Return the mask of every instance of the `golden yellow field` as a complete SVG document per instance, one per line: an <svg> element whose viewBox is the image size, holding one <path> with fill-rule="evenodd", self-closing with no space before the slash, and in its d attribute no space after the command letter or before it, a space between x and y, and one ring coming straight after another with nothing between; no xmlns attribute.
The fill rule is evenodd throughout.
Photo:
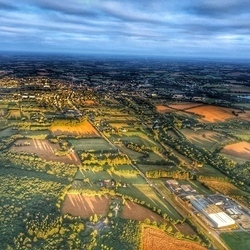
<svg viewBox="0 0 250 250"><path fill-rule="evenodd" d="M84 103L86 105L97 105L97 103L93 100L85 100Z"/></svg>
<svg viewBox="0 0 250 250"><path fill-rule="evenodd" d="M21 119L21 114L20 110L10 110L7 116L8 119Z"/></svg>
<svg viewBox="0 0 250 250"><path fill-rule="evenodd" d="M232 118L236 118L235 114L234 116L232 112L233 111L237 111L236 109L221 107L217 106L213 106L205 105L206 106L201 106L192 108L188 110L188 111L201 116L203 117L201 119L208 122L223 122L228 119Z"/></svg>
<svg viewBox="0 0 250 250"><path fill-rule="evenodd" d="M156 105L156 110L157 112L162 113L173 112L173 109L170 108L166 106L162 105Z"/></svg>
<svg viewBox="0 0 250 250"><path fill-rule="evenodd" d="M91 125L89 121L85 120L77 123L71 123L71 121L66 121L56 122L52 123L52 124L50 129L54 136L55 135L68 135L81 136L94 137L99 136L99 134L97 130Z"/></svg>
<svg viewBox="0 0 250 250"><path fill-rule="evenodd" d="M150 249L157 250L205 250L206 248L201 246L196 243L185 240L180 240L168 235L164 232L158 229L156 229L148 227L143 227L142 234L142 250L152 250Z"/></svg>
<svg viewBox="0 0 250 250"><path fill-rule="evenodd" d="M243 158L247 160L250 160L250 143L246 142L240 142L238 143L237 143L225 146L221 151L221 153L228 155L235 156L233 157Z"/></svg>

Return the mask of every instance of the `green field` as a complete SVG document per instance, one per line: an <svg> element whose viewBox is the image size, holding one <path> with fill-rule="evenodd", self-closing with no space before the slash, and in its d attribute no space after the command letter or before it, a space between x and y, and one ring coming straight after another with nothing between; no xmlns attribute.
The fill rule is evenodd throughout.
<svg viewBox="0 0 250 250"><path fill-rule="evenodd" d="M231 233L221 233L220 236L225 243L227 244L230 249L231 250L240 250L238 249L245 250L250 250L250 233L244 232L233 232Z"/></svg>
<svg viewBox="0 0 250 250"><path fill-rule="evenodd" d="M45 139L49 134L50 133L49 130L33 130L35 131L31 130L27 131L26 130L22 130L21 132L20 130L20 134L27 137L28 138L34 138Z"/></svg>
<svg viewBox="0 0 250 250"><path fill-rule="evenodd" d="M137 132L131 132L121 133L121 135L113 135L109 138L113 140L117 140L119 139L122 141L127 142L131 142L136 144L140 146L145 145L143 146L151 148L154 147L160 147L160 145L151 139L143 133L139 131L135 131Z"/></svg>
<svg viewBox="0 0 250 250"><path fill-rule="evenodd" d="M226 176L216 169L209 165L205 164L204 163L203 167L199 168L197 168L197 175L209 176L216 177L226 177Z"/></svg>
<svg viewBox="0 0 250 250"><path fill-rule="evenodd" d="M201 185L202 184L198 181L192 181L184 180L180 180L177 182L181 185L189 185L194 189L196 190L198 194L207 195L214 194L212 193L215 193L210 190Z"/></svg>
<svg viewBox="0 0 250 250"><path fill-rule="evenodd" d="M135 184L141 184L146 183L144 179L140 176L136 174L119 174L106 171L102 171L96 172L89 170L80 170L82 171L78 171L75 176L74 179L83 177L85 178L89 178L90 182L95 183L99 181L99 180L110 179L114 179L114 180L128 183Z"/></svg>
<svg viewBox="0 0 250 250"><path fill-rule="evenodd" d="M81 150L88 151L93 151L109 150L113 150L116 149L105 140L101 138L92 138L90 139L70 139L69 142L73 145L75 150L77 151Z"/></svg>
<svg viewBox="0 0 250 250"><path fill-rule="evenodd" d="M13 135L18 133L18 131L16 130L14 130L10 127L2 130L0 130L0 137L9 137Z"/></svg>
<svg viewBox="0 0 250 250"><path fill-rule="evenodd" d="M157 194L156 193L152 187L151 187L147 184L135 184L125 188L119 188L119 192L125 195L131 196L141 201L145 201L148 204L150 204L151 208L156 207L154 208L161 209L162 213L165 213L175 220L180 219L181 219L181 217L173 207L165 200Z"/></svg>
<svg viewBox="0 0 250 250"><path fill-rule="evenodd" d="M192 143L197 147L200 148L205 148L208 150L213 151L219 146L232 140L232 139L217 132L212 131L208 130L203 130L203 129L196 131L189 129L186 128L181 130L182 134Z"/></svg>

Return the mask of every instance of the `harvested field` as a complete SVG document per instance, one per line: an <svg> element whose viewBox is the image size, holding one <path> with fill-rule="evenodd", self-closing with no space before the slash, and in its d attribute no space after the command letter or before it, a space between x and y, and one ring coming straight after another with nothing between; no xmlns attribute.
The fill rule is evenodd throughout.
<svg viewBox="0 0 250 250"><path fill-rule="evenodd" d="M86 196L79 194L67 194L64 200L62 205L61 212L63 215L68 213L69 214L75 216L79 216L82 218L89 218L90 216L95 214L100 215L107 215L109 208L110 198L108 195L100 196L102 197L96 196Z"/></svg>
<svg viewBox="0 0 250 250"><path fill-rule="evenodd" d="M185 240L180 240L168 235L164 232L158 229L151 228L147 227L144 227L142 233L142 250L147 250L151 249L158 250L177 250L175 249L182 250L205 250L206 248L201 246L196 243Z"/></svg>
<svg viewBox="0 0 250 250"><path fill-rule="evenodd" d="M247 160L246 161L250 160L250 143L246 142L240 142L238 143L237 143L225 146L221 151L221 153L232 156L237 157L243 159Z"/></svg>
<svg viewBox="0 0 250 250"><path fill-rule="evenodd" d="M237 117L231 112L233 111L237 112L238 110L230 108L221 107L217 106L211 106L206 105L202 106L189 109L189 111L202 117L201 120L209 122L223 122L227 120L228 119L234 119ZM237 118L239 118L238 116Z"/></svg>
<svg viewBox="0 0 250 250"><path fill-rule="evenodd" d="M83 104L88 105L97 105L96 101L92 100L87 100L83 102L85 103Z"/></svg>
<svg viewBox="0 0 250 250"><path fill-rule="evenodd" d="M156 105L156 108L157 112L162 113L164 113L173 112L174 110L166 106L162 105Z"/></svg>
<svg viewBox="0 0 250 250"><path fill-rule="evenodd" d="M21 113L19 109L17 110L10 110L7 116L8 119L21 119Z"/></svg>
<svg viewBox="0 0 250 250"><path fill-rule="evenodd" d="M185 136L185 137L198 147L203 147L207 149L208 150L215 150L217 146L218 146L222 143L226 143L231 140L229 139L231 138L226 137L221 134L217 132L207 130L203 130L203 129L195 131L187 128L183 129L181 131Z"/></svg>
<svg viewBox="0 0 250 250"><path fill-rule="evenodd" d="M122 212L121 217L127 219L131 219L139 221L144 221L145 219L149 219L152 223L152 221L156 221L160 223L164 221L164 219L160 216L147 208L146 208L131 201L126 201L126 203L124 204Z"/></svg>
<svg viewBox="0 0 250 250"><path fill-rule="evenodd" d="M54 136L61 135L77 136L92 137L98 137L100 136L97 130L91 125L89 121L86 120L78 123L71 123L71 121L68 121L56 122L52 124L50 129Z"/></svg>
<svg viewBox="0 0 250 250"><path fill-rule="evenodd" d="M50 142L44 139L20 139L22 140L18 140L17 139L16 144L24 145L22 144L27 143L30 145L22 146L15 146L13 145L10 149L11 151L20 152L26 152L31 154L35 153L37 155L41 158L47 160L47 161L62 162L66 164L74 164L78 165L81 164L80 160L75 152L72 152L66 155L61 156L57 156L54 154L54 150L60 150L60 148L59 144L50 143Z"/></svg>
<svg viewBox="0 0 250 250"><path fill-rule="evenodd" d="M203 104L190 102L183 102L185 103L181 103L168 105L169 107L174 109L181 110L185 110L190 109L195 107L200 106L202 105L203 107Z"/></svg>

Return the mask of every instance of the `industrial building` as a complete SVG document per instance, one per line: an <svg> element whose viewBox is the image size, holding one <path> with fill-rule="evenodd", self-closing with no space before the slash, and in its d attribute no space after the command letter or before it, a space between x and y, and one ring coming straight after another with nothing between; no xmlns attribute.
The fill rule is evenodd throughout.
<svg viewBox="0 0 250 250"><path fill-rule="evenodd" d="M202 196L198 195L200 196L189 196L190 201L194 208L204 215L212 224L214 227L218 228L230 226L235 224L235 221L218 207L214 204L213 204L207 199Z"/></svg>

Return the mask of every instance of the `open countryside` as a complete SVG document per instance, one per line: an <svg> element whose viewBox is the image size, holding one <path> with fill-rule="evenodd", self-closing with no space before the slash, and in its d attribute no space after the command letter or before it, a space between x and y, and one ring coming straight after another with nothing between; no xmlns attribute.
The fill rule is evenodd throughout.
<svg viewBox="0 0 250 250"><path fill-rule="evenodd" d="M248 79L233 73L241 71L248 75L248 66L232 65L217 65L202 63L175 63L158 60L145 63L139 60L80 60L65 58L59 60L39 58L27 60L21 57L16 61L11 57L6 57L0 63L0 145L1 179L0 217L2 224L0 228L0 249L83 249L100 250L122 249L126 250L167 249L201 249L237 250L237 239L246 249L250 220L249 123L249 102L234 93L241 85L244 92ZM224 84L229 78L238 83L236 88L228 87ZM220 73L220 77L212 76L216 67Z"/></svg>

